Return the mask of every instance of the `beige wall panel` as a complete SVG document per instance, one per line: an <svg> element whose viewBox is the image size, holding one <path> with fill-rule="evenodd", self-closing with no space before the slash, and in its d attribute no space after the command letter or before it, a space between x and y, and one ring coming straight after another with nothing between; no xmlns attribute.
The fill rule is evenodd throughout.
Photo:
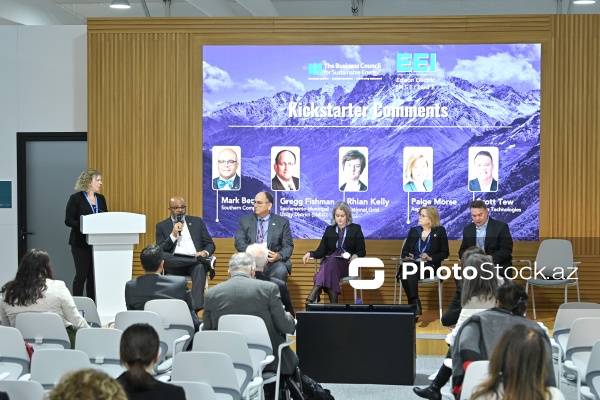
<svg viewBox="0 0 600 400"><path fill-rule="evenodd" d="M168 216L167 201L171 195L180 194L187 198L189 214L202 215L202 174L201 45L206 44L330 44L350 43L365 44L405 43L542 43L542 81L540 215L540 233L542 237L573 238L576 257L581 263L582 301L600 301L596 288L600 281L600 238L599 203L600 172L598 127L600 44L600 15L558 15L512 16L337 18L175 18L89 19L88 26L89 161L103 172L104 188L111 209L147 214L147 231L136 248L133 270L135 276L142 272L137 260L142 247L154 241L154 224ZM364 302L392 303L394 294L395 263L389 259L398 255L402 241L381 241L367 240L367 254L384 260L387 280L382 288L364 293ZM301 256L318 245L318 240L297 240L293 257L294 269L289 284L295 306L300 310L313 282L314 264L302 266ZM218 272L213 285L226 279L227 259L234 250L232 239L217 239ZM564 300L561 289L537 289L536 296L538 309L554 310ZM534 259L539 243L515 243L514 260ZM437 309L437 288L433 285L422 287L421 295L425 308ZM453 279L444 284L444 306L448 305L455 289ZM449 264L455 263L460 242L452 241ZM342 301L352 301L352 289L343 287Z"/></svg>

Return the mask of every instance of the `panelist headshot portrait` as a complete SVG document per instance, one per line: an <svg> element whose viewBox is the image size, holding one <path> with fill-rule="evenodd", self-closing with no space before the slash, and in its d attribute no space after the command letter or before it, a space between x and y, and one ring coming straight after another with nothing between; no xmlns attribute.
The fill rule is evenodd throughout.
<svg viewBox="0 0 600 400"><path fill-rule="evenodd" d="M493 162L498 159L498 149L494 147L471 147L469 150L469 181L468 185L469 191L476 192L496 192L498 189L498 173L497 162Z"/></svg>
<svg viewBox="0 0 600 400"><path fill-rule="evenodd" d="M300 151L299 147L271 147L271 157L273 160L273 167L274 175L272 178L272 190L277 191L296 191L300 189L299 166Z"/></svg>
<svg viewBox="0 0 600 400"><path fill-rule="evenodd" d="M339 173L340 177L340 186L338 190L348 192L358 192L367 191L368 174L367 167L368 148L364 147L356 147L352 148L344 147L339 148L340 160L340 169Z"/></svg>
<svg viewBox="0 0 600 400"><path fill-rule="evenodd" d="M240 190L241 186L240 169L241 150L239 146L214 146L212 150L213 161L212 186L213 190Z"/></svg>
<svg viewBox="0 0 600 400"><path fill-rule="evenodd" d="M433 184L431 177L432 177L433 159L433 149L430 147L406 147L404 150L404 159L403 188L405 192L428 192L432 190Z"/></svg>

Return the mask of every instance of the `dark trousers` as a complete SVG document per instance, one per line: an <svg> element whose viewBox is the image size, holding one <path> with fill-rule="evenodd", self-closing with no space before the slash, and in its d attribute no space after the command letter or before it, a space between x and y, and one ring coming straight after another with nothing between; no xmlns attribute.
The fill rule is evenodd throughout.
<svg viewBox="0 0 600 400"><path fill-rule="evenodd" d="M446 312L442 315L441 322L443 326L449 327L455 325L459 319L460 313L462 309L461 302L462 284L456 281L457 287L455 293L451 302Z"/></svg>
<svg viewBox="0 0 600 400"><path fill-rule="evenodd" d="M93 262L93 256L92 247L90 246L84 248L72 246L71 249L75 267L75 276L73 282L73 296L83 296L84 288L84 284L86 289L86 296L95 301L95 286Z"/></svg>
<svg viewBox="0 0 600 400"><path fill-rule="evenodd" d="M210 268L210 265L206 265L195 258L177 256L170 253L164 253L164 269L167 274L183 276L190 276L192 281L192 297L195 311L196 310L204 308L204 289L206 281L206 275Z"/></svg>

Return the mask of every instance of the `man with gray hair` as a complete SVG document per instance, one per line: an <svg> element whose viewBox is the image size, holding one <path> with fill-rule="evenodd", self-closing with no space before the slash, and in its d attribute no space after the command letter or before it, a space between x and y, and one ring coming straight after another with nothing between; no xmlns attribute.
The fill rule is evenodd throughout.
<svg viewBox="0 0 600 400"><path fill-rule="evenodd" d="M268 251L266 247L256 243L248 246L245 252L251 254L254 259L256 265L255 268L255 279L275 283L279 289L282 302L286 311L290 313L295 319L295 312L294 312L290 294L287 286L285 282L279 279L265 275L263 271L268 262Z"/></svg>
<svg viewBox="0 0 600 400"><path fill-rule="evenodd" d="M256 264L251 254L239 252L232 255L229 263L228 280L208 289L205 295L205 306L203 316L204 330L217 330L219 318L223 315L235 314L254 315L263 319L268 330L272 346L275 351L275 360L264 369L270 371L276 371L278 362L277 351L278 346L286 340L285 334L292 334L295 329L295 322L293 317L284 310L277 285L273 283L254 279ZM281 371L283 375L291 375L298 364L298 357L289 347L285 347L282 352Z"/></svg>

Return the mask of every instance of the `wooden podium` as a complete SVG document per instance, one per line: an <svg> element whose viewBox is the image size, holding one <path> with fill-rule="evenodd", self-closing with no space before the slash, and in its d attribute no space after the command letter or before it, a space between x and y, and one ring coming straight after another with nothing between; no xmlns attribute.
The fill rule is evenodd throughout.
<svg viewBox="0 0 600 400"><path fill-rule="evenodd" d="M139 243L139 234L146 232L146 215L122 212L107 212L82 216L80 222L81 232L87 235L87 243L93 246L93 251L96 297L96 303L101 320L103 324L112 321L118 312L126 310L125 301L125 283L132 279L133 251L133 245Z"/></svg>

